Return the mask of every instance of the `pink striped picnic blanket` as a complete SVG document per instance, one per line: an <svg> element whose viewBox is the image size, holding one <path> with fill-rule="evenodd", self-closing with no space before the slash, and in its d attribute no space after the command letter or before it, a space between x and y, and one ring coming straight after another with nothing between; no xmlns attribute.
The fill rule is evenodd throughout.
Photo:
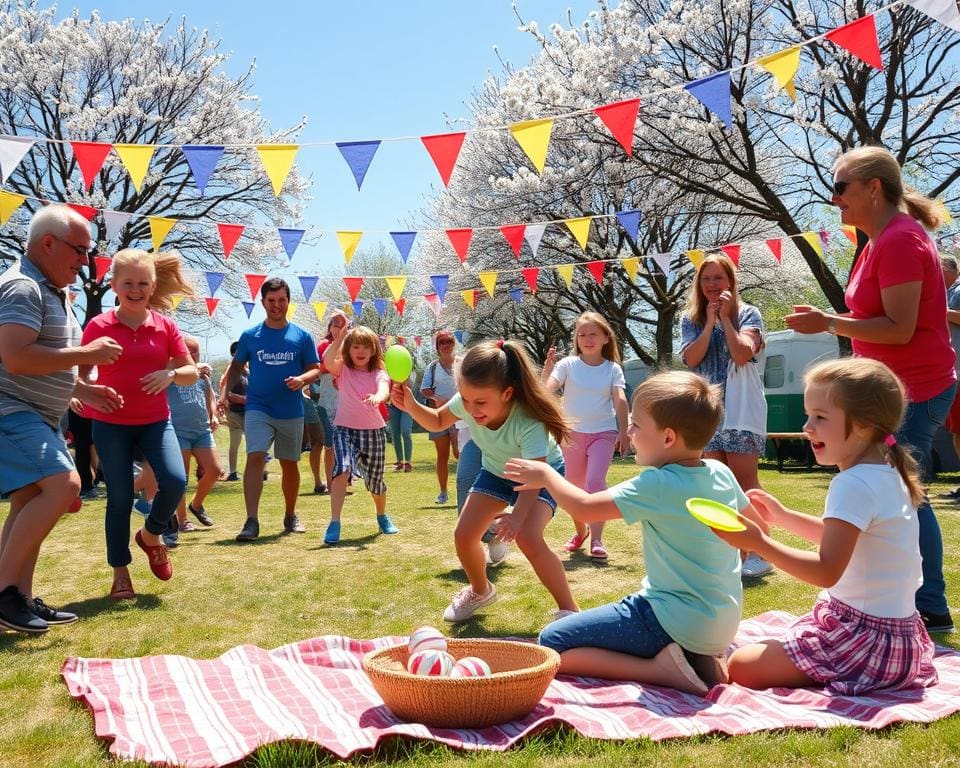
<svg viewBox="0 0 960 768"><path fill-rule="evenodd" d="M384 705L361 669L361 658L367 651L406 640L396 637L364 641L337 636L324 636L266 651L254 646L237 646L214 660L197 660L173 655L126 659L67 658L61 670L71 695L85 703L94 713L96 736L113 741L109 749L115 757L199 768L224 766L242 760L263 744L283 740L312 741L341 758L375 747L382 738L399 735L432 740L466 750L503 750L548 724L565 723L587 737L618 740L646 737L657 740L717 732L734 735L781 728L829 728L844 725L878 729L899 721L930 722L960 711L960 653L939 647L935 662L941 679L937 687L857 697L829 695L815 689L750 691L735 685L717 686L704 698L652 686L567 677L554 679L538 707L524 720L478 730L446 730L398 721ZM783 612L770 612L742 623L736 644L775 635L795 618Z"/></svg>

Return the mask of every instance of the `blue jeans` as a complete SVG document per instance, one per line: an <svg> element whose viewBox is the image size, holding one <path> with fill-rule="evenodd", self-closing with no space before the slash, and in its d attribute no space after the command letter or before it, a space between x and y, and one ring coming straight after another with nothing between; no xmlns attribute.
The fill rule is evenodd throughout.
<svg viewBox="0 0 960 768"><path fill-rule="evenodd" d="M389 414L389 425L397 463L410 462L412 457L412 430L413 420L411 415L390 404L388 408Z"/></svg>
<svg viewBox="0 0 960 768"><path fill-rule="evenodd" d="M474 441L469 440L460 451L456 473L457 511L459 516L465 503L469 491L482 467L482 453Z"/></svg>
<svg viewBox="0 0 960 768"><path fill-rule="evenodd" d="M172 423L168 420L141 425L124 425L108 423L94 419L92 429L93 438L107 485L107 497L105 523L108 564L113 567L127 566L132 560L129 546L131 509L134 498L133 464L135 448L139 448L156 476L158 491L153 500L151 513L143 525L149 533L160 535L166 531L186 488L186 479L181 451Z"/></svg>
<svg viewBox="0 0 960 768"><path fill-rule="evenodd" d="M539 643L560 653L579 647L599 648L643 658L651 658L673 641L660 624L647 600L639 593L623 597L619 602L604 605L565 617L548 624L540 634Z"/></svg>
<svg viewBox="0 0 960 768"><path fill-rule="evenodd" d="M941 531L936 516L925 496L917 511L919 526L919 545L922 562L923 583L916 593L915 603L918 610L942 615L948 612L943 567L943 544ZM926 401L908 404L903 423L897 436L897 440L907 445L920 466L922 482L929 482L932 477L932 442L937 431L944 423L955 396L957 385L953 384L944 391Z"/></svg>

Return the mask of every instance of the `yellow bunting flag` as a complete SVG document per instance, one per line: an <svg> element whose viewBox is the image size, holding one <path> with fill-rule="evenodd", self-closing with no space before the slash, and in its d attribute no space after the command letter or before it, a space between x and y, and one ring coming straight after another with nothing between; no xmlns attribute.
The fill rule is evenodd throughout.
<svg viewBox="0 0 960 768"><path fill-rule="evenodd" d="M20 206L26 198L22 195L11 193L0 189L0 226L5 225L11 216Z"/></svg>
<svg viewBox="0 0 960 768"><path fill-rule="evenodd" d="M592 216L581 217L568 219L564 222L582 249L585 251L588 240Z"/></svg>
<svg viewBox="0 0 960 768"><path fill-rule="evenodd" d="M343 252L346 264L349 265L363 235L363 231L337 231L336 236Z"/></svg>
<svg viewBox="0 0 960 768"><path fill-rule="evenodd" d="M265 144L255 146L263 164L276 196L280 195L284 183L292 167L298 146L294 144Z"/></svg>
<svg viewBox="0 0 960 768"><path fill-rule="evenodd" d="M629 277L631 281L635 282L638 269L639 260L636 256L622 260L622 265Z"/></svg>
<svg viewBox="0 0 960 768"><path fill-rule="evenodd" d="M311 303L318 321L322 322L324 316L328 305L328 303L324 301L320 301Z"/></svg>
<svg viewBox="0 0 960 768"><path fill-rule="evenodd" d="M759 59L758 64L773 75L779 86L786 90L791 99L796 99L796 89L793 81L799 67L800 57L800 46L795 46L782 51Z"/></svg>
<svg viewBox="0 0 960 768"><path fill-rule="evenodd" d="M483 271L478 274L478 276L482 284L490 296L493 298L498 275L498 271Z"/></svg>
<svg viewBox="0 0 960 768"><path fill-rule="evenodd" d="M476 295L475 291L471 289L472 290L468 290L460 291L464 302L472 309L475 307L476 301Z"/></svg>
<svg viewBox="0 0 960 768"><path fill-rule="evenodd" d="M170 297L173 311L175 312L184 299L184 295L174 295Z"/></svg>
<svg viewBox="0 0 960 768"><path fill-rule="evenodd" d="M346 303L342 305L342 311L348 316L352 316L355 314L351 303Z"/></svg>
<svg viewBox="0 0 960 768"><path fill-rule="evenodd" d="M813 249L819 257L823 257L822 245L819 233L817 232L808 231L803 233L802 236Z"/></svg>
<svg viewBox="0 0 960 768"><path fill-rule="evenodd" d="M574 264L567 264L556 266L557 272L563 277L568 289L572 286L574 268Z"/></svg>
<svg viewBox="0 0 960 768"><path fill-rule="evenodd" d="M291 322L293 318L299 305L292 302L288 304L287 314L286 312L286 319Z"/></svg>
<svg viewBox="0 0 960 768"><path fill-rule="evenodd" d="M398 300L401 296L407 281L407 276L386 276L385 278L388 288L393 296L394 300Z"/></svg>
<svg viewBox="0 0 960 768"><path fill-rule="evenodd" d="M164 241L176 223L176 219L164 217L150 216L149 220L153 249L155 252L159 251Z"/></svg>
<svg viewBox="0 0 960 768"><path fill-rule="evenodd" d="M547 118L516 123L510 126L511 133L516 141L538 171L542 173L544 166L553 124L553 119Z"/></svg>
<svg viewBox="0 0 960 768"><path fill-rule="evenodd" d="M153 145L121 144L114 144L113 147L128 171L136 191L140 192L142 182L146 174L155 149Z"/></svg>
<svg viewBox="0 0 960 768"><path fill-rule="evenodd" d="M699 268L705 256L705 251L701 249L694 249L686 251L686 255L693 264L695 268Z"/></svg>
<svg viewBox="0 0 960 768"><path fill-rule="evenodd" d="M392 345L394 340L394 336L392 335L387 335L385 338L385 343L388 347Z"/></svg>
<svg viewBox="0 0 960 768"><path fill-rule="evenodd" d="M941 216L941 227L952 225L954 220L952 215L944 201L938 199L936 202L938 205Z"/></svg>

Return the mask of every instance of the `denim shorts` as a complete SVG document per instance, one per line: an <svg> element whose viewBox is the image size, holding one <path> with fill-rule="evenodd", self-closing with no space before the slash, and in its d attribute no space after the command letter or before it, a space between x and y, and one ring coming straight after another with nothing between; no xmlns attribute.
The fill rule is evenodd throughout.
<svg viewBox="0 0 960 768"><path fill-rule="evenodd" d="M452 425L444 430L436 432L428 431L429 440L434 441L445 436L450 438L455 444L456 442L459 429L453 425Z"/></svg>
<svg viewBox="0 0 960 768"><path fill-rule="evenodd" d="M481 468L468 493L477 493L492 497L502 501L509 505L514 505L519 495L514 489L519 483L500 477L485 469ZM551 511L555 512L557 503L546 488L541 488L537 498L549 506ZM562 460L550 465L563 476L564 473L564 465Z"/></svg>
<svg viewBox="0 0 960 768"><path fill-rule="evenodd" d="M302 448L303 418L283 419L276 419L261 411L247 409L245 416L244 432L247 454L268 452L273 443L276 458L282 460L299 461Z"/></svg>
<svg viewBox="0 0 960 768"><path fill-rule="evenodd" d="M318 414L318 407L314 401L304 398L304 424L315 424L320 423L320 418Z"/></svg>
<svg viewBox="0 0 960 768"><path fill-rule="evenodd" d="M19 411L0 417L0 456L4 457L0 463L0 492L8 494L50 476L72 471L75 467L73 458L60 431L52 427L33 411Z"/></svg>
<svg viewBox="0 0 960 768"><path fill-rule="evenodd" d="M189 451L197 449L212 448L216 448L213 434L211 430L208 428L204 430L175 430L181 451Z"/></svg>

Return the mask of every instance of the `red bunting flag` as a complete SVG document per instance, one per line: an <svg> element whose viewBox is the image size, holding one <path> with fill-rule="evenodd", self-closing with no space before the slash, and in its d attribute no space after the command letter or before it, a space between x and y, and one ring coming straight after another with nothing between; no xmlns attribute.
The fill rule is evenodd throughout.
<svg viewBox="0 0 960 768"><path fill-rule="evenodd" d="M267 276L263 274L245 274L244 276L250 290L251 300L256 300L258 292L265 281Z"/></svg>
<svg viewBox="0 0 960 768"><path fill-rule="evenodd" d="M397 312L402 318L405 310L406 299L402 297L393 302L395 308Z"/></svg>
<svg viewBox="0 0 960 768"><path fill-rule="evenodd" d="M94 207L86 205L74 203L67 203L68 206L89 221L92 221L98 212L98 209Z"/></svg>
<svg viewBox="0 0 960 768"><path fill-rule="evenodd" d="M529 286L532 293L536 293L537 289L537 283L539 271L538 267L532 267L521 270L523 276Z"/></svg>
<svg viewBox="0 0 960 768"><path fill-rule="evenodd" d="M468 249L472 238L473 232L473 228L459 228L455 229L447 229L446 233L456 254L462 263L466 261Z"/></svg>
<svg viewBox="0 0 960 768"><path fill-rule="evenodd" d="M83 177L85 189L89 191L97 174L101 169L112 147L112 144L93 142L76 141L70 142L74 155Z"/></svg>
<svg viewBox="0 0 960 768"><path fill-rule="evenodd" d="M405 341L405 337L397 335L396 339L398 344L403 345L405 345L406 339Z"/></svg>
<svg viewBox="0 0 960 768"><path fill-rule="evenodd" d="M781 262L782 254L782 241L778 238L773 239L767 239L766 242L775 259L779 262Z"/></svg>
<svg viewBox="0 0 960 768"><path fill-rule="evenodd" d="M98 256L94 258L95 264L96 280L102 280L103 278L110 269L112 265L112 259L106 257Z"/></svg>
<svg viewBox="0 0 960 768"><path fill-rule="evenodd" d="M422 336L420 335L415 335L414 338L414 342L416 347L418 348L421 346L422 342Z"/></svg>
<svg viewBox="0 0 960 768"><path fill-rule="evenodd" d="M218 223L217 226L224 252L224 258L228 258L237 242L244 230L244 225Z"/></svg>
<svg viewBox="0 0 960 768"><path fill-rule="evenodd" d="M421 140L432 159L438 171L445 186L449 186L449 182L465 138L466 132L422 136Z"/></svg>
<svg viewBox="0 0 960 768"><path fill-rule="evenodd" d="M343 281L347 288L351 301L356 301L359 293L364 283L364 277L342 277Z"/></svg>
<svg viewBox="0 0 960 768"><path fill-rule="evenodd" d="M219 298L205 297L204 299L207 307L208 315L212 317L215 311L220 300Z"/></svg>
<svg viewBox="0 0 960 768"><path fill-rule="evenodd" d="M732 261L735 267L738 266L740 257L741 247L739 244L729 244L721 247L722 252Z"/></svg>
<svg viewBox="0 0 960 768"><path fill-rule="evenodd" d="M526 224L519 224L515 225L500 226L500 230L509 244L516 258L519 259L522 245L526 228Z"/></svg>
<svg viewBox="0 0 960 768"><path fill-rule="evenodd" d="M593 110L624 149L628 157L632 157L634 131L639 109L639 98L619 102L598 107Z"/></svg>
<svg viewBox="0 0 960 768"><path fill-rule="evenodd" d="M588 269L598 284L599 285L603 285L604 273L606 264L602 261L591 261L586 264Z"/></svg>
<svg viewBox="0 0 960 768"><path fill-rule="evenodd" d="M873 15L871 14L826 33L825 38L846 50L870 66L882 71L884 67L878 40L876 26Z"/></svg>

